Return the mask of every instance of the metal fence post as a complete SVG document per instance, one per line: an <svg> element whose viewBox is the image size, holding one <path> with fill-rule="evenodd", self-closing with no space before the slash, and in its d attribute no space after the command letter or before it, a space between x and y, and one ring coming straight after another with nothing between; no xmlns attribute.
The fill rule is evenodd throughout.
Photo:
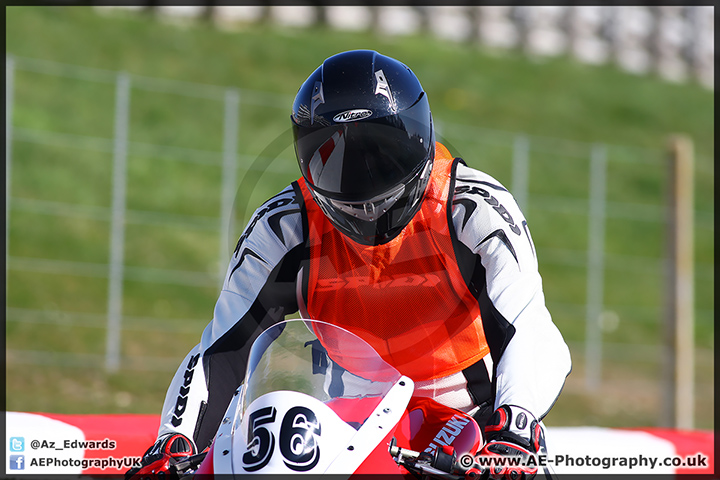
<svg viewBox="0 0 720 480"><path fill-rule="evenodd" d="M225 277L228 259L228 237L234 233L232 211L236 188L237 166L237 155L240 95L236 89L228 89L225 94L224 109L223 163L222 168L221 191L220 235L219 246L219 278L221 285Z"/></svg>
<svg viewBox="0 0 720 480"><path fill-rule="evenodd" d="M7 56L6 59L6 148L6 217L6 235L5 246L6 262L9 256L9 244L10 214L11 181L12 147L12 122L13 108L14 86L15 62L13 56Z"/></svg>
<svg viewBox="0 0 720 480"><path fill-rule="evenodd" d="M527 214L526 210L527 206L529 172L529 139L524 135L517 135L514 140L513 149L512 191L518 205L527 219Z"/></svg>
<svg viewBox="0 0 720 480"><path fill-rule="evenodd" d="M604 272L604 253L606 185L607 155L605 146L601 144L595 144L592 149L590 161L589 204L588 237L586 313L586 343L585 347L586 367L586 388L593 390L597 389L601 380L602 341L599 322L603 307Z"/></svg>
<svg viewBox="0 0 720 480"><path fill-rule="evenodd" d="M113 372L120 368L120 355L124 260L125 219L126 201L127 167L127 151L130 95L130 76L124 72L119 72L117 77L116 92L114 136L112 205L108 298L106 353L106 370Z"/></svg>

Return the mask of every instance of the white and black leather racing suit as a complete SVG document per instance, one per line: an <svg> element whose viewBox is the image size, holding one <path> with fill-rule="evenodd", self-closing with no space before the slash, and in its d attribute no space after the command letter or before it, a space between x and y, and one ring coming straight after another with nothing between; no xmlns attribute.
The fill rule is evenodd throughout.
<svg viewBox="0 0 720 480"><path fill-rule="evenodd" d="M485 336L491 352L483 360L454 375L416 384L417 394L433 397L439 402L475 415L482 422L499 406L505 404L521 406L541 420L553 406L571 369L569 350L546 307L535 249L524 217L511 194L497 180L458 161L454 176L451 217L456 239L454 247L461 273L479 303ZM307 221L299 188L295 182L257 209L239 240L229 265L222 289L215 307L213 319L204 330L200 341L183 360L168 389L161 416L159 436L171 432L179 432L194 440L200 451L210 444L234 392L243 381L248 353L254 339L269 326L298 311L304 262L308 262Z"/></svg>

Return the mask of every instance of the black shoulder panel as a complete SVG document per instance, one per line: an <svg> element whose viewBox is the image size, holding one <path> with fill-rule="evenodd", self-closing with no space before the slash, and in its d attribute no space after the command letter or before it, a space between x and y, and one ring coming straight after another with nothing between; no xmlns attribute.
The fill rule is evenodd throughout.
<svg viewBox="0 0 720 480"><path fill-rule="evenodd" d="M245 315L228 331L203 353L203 364L208 390L208 401L204 417L199 420L200 424L196 428L195 442L201 450L212 440L228 405L237 387L243 382L250 348L253 342L263 330L284 319L286 315L297 311L295 281L302 259L308 257L302 242L290 251L275 268L253 304Z"/></svg>

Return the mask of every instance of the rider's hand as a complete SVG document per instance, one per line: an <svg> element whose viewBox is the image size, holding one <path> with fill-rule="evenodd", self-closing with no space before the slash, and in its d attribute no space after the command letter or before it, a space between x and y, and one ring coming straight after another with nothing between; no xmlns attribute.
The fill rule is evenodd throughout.
<svg viewBox="0 0 720 480"><path fill-rule="evenodd" d="M541 425L530 412L520 407L512 405L502 405L493 414L484 429L486 439L486 443L477 455L487 457L521 457L520 464L514 465L499 463L489 465L489 477L493 479L526 480L534 478L538 470L538 464L537 459L528 461L531 456L537 455L543 433Z"/></svg>
<svg viewBox="0 0 720 480"><path fill-rule="evenodd" d="M180 433L170 433L159 437L155 444L146 451L143 456L140 465L128 470L125 475L125 480L142 480L146 478L154 480L170 474L169 467L175 463L181 460L197 453L197 449L193 441Z"/></svg>

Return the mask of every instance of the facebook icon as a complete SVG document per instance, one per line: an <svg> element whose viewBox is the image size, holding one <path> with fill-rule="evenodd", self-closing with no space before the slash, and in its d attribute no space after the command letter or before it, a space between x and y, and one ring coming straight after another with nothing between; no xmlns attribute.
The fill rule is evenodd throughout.
<svg viewBox="0 0 720 480"><path fill-rule="evenodd" d="M23 470L25 466L24 465L24 455L10 455L10 469L13 470Z"/></svg>

